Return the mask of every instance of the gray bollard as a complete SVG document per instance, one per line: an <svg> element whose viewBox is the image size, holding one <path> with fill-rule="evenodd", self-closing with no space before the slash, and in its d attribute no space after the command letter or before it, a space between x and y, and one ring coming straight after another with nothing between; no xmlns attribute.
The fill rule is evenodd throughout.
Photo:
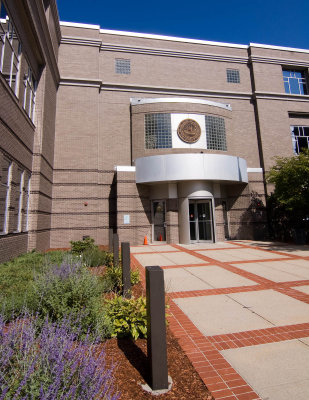
<svg viewBox="0 0 309 400"><path fill-rule="evenodd" d="M146 266L146 291L147 313L147 352L150 368L150 385L153 390L159 390L168 389L168 379L167 356L166 334L165 305L164 278L163 271L159 266Z"/></svg>
<svg viewBox="0 0 309 400"><path fill-rule="evenodd" d="M113 252L113 230L111 227L109 230L109 252Z"/></svg>
<svg viewBox="0 0 309 400"><path fill-rule="evenodd" d="M126 298L131 298L131 279L130 258L130 243L128 242L122 242L121 245L122 268L122 274L123 292L123 296Z"/></svg>
<svg viewBox="0 0 309 400"><path fill-rule="evenodd" d="M119 263L119 238L117 233L114 233L113 236L113 250L114 260L114 264L116 267Z"/></svg>

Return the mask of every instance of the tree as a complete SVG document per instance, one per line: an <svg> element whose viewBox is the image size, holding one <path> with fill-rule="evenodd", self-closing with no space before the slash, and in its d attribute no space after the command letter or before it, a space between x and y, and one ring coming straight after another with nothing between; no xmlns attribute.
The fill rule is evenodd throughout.
<svg viewBox="0 0 309 400"><path fill-rule="evenodd" d="M305 150L298 155L289 158L276 157L276 164L272 167L267 175L267 182L275 185L274 191L269 200L269 204L274 209L270 211L273 212L275 207L281 214L291 228L302 227L306 227L308 225L309 207L309 150ZM278 211L274 213L278 216Z"/></svg>

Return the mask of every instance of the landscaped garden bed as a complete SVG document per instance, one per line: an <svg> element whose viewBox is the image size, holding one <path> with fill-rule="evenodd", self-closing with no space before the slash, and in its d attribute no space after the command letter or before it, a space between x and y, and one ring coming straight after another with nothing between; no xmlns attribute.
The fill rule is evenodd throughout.
<svg viewBox="0 0 309 400"><path fill-rule="evenodd" d="M51 399L145 399L153 397L142 389L141 385L148 381L148 368L146 350L147 322L144 292L137 270L131 273L132 299L122 299L121 264L114 266L112 254L99 250L92 239L81 242L73 242L71 251L59 251L42 254L34 252L0 265L0 399ZM171 332L167 329L169 375L173 381L172 390L159 397L166 399L209 399L209 393L190 362L181 349Z"/></svg>

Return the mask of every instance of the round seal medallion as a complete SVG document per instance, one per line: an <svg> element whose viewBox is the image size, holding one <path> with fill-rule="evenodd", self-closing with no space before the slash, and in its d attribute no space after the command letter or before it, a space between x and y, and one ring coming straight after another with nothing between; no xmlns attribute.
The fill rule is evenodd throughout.
<svg viewBox="0 0 309 400"><path fill-rule="evenodd" d="M198 141L201 135L201 129L199 125L195 120L191 119L186 119L182 121L181 121L178 127L177 132L180 139L185 142L190 144L194 143Z"/></svg>

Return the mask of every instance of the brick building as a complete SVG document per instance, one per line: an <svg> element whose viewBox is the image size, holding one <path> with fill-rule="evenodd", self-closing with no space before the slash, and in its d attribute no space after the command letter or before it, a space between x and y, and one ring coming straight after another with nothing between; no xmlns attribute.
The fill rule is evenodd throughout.
<svg viewBox="0 0 309 400"><path fill-rule="evenodd" d="M308 82L309 50L254 44L242 45L106 30L94 25L59 22L55 0L1 1L0 82L0 179L0 259L4 260L28 250L68 247L70 241L90 235L100 244L107 244L109 228L119 232L120 240L142 245L144 236L149 240L186 243L194 241L221 241L229 238L266 239L268 232L265 205L267 190L265 174L274 162L273 156L291 156L309 145L309 109Z"/></svg>

